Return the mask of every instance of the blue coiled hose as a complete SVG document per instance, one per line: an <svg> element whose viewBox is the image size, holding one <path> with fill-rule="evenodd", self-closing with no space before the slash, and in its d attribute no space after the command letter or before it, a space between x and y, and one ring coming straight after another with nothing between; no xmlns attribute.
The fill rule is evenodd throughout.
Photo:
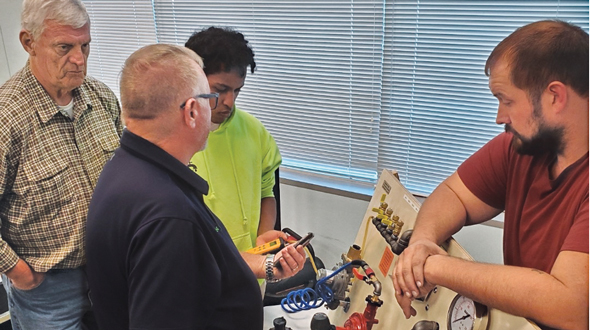
<svg viewBox="0 0 590 330"><path fill-rule="evenodd" d="M333 298L333 292L329 286L325 282L353 263L349 262L339 268L330 275L323 278L318 281L315 286L315 290L310 288L301 289L290 292L287 296L281 300L281 306L283 310L289 313L293 313L304 310L308 310L322 306L324 302L329 304Z"/></svg>

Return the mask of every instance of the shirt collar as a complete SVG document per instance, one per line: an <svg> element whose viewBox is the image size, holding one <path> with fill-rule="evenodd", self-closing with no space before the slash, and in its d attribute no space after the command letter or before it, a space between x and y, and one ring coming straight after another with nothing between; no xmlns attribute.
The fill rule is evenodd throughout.
<svg viewBox="0 0 590 330"><path fill-rule="evenodd" d="M121 148L125 149L128 152L149 162L157 165L163 168L168 172L174 175L180 180L191 186L204 196L208 193L209 189L208 183L187 166L159 147L147 140L125 129L124 130L121 139Z"/></svg>

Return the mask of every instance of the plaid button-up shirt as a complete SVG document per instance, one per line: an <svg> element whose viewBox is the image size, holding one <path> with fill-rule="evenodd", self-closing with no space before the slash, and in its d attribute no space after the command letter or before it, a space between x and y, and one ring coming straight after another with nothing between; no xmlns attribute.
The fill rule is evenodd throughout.
<svg viewBox="0 0 590 330"><path fill-rule="evenodd" d="M87 211L90 199L98 177L104 165L118 146L122 128L119 103L111 90L104 84L90 77L86 78L81 86L73 90L74 100L74 119L64 116L31 72L28 64L0 87L0 218L1 222L0 257L0 272L4 272L15 266L19 257L24 260L37 272L44 272L53 268L74 268L85 264L84 242Z"/></svg>

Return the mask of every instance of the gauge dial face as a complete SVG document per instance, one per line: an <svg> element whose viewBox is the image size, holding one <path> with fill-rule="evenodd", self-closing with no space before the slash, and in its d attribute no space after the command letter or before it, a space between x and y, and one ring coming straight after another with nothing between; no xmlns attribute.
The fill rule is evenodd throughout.
<svg viewBox="0 0 590 330"><path fill-rule="evenodd" d="M487 328L487 308L484 306L466 297L459 295L457 295L453 300L449 309L448 316L448 330L482 330Z"/></svg>
<svg viewBox="0 0 590 330"><path fill-rule="evenodd" d="M474 330L475 310L475 305L473 300L467 298L459 295L452 305L450 310L449 319L449 330Z"/></svg>

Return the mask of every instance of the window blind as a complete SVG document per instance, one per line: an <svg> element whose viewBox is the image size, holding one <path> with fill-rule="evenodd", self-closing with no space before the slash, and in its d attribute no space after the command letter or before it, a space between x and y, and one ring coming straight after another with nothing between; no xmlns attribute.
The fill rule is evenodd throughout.
<svg viewBox="0 0 590 330"><path fill-rule="evenodd" d="M89 14L91 22L91 35L92 39L88 65L88 74L107 84L119 97L119 73L127 57L136 50L143 46L157 42L156 38L152 4L150 0L138 0L134 1L122 0L105 1L101 0L83 0Z"/></svg>
<svg viewBox="0 0 590 330"><path fill-rule="evenodd" d="M283 166L306 173L334 176L357 182L375 182L382 169L396 169L403 183L413 193L427 194L456 169L461 162L503 129L495 123L497 102L489 91L483 69L487 57L495 45L518 27L537 20L558 18L576 24L588 31L588 2L579 0L511 1L395 1L391 0L213 1L162 0L146 1L85 1L91 15L93 37L89 71L118 92L118 74L125 57L141 46L158 41L182 45L193 32L212 25L232 27L243 33L254 49L257 71L249 75L237 102L237 106L260 119L276 139L284 159Z"/></svg>
<svg viewBox="0 0 590 330"><path fill-rule="evenodd" d="M379 136L379 169L392 168L398 171L403 184L414 193L428 194L469 156L501 131L504 127L495 124L497 101L488 90L488 79L484 73L485 61L495 46L517 28L531 22L546 19L560 19L577 25L588 31L588 1L481 1L388 1L386 7L385 43L383 72L383 97Z"/></svg>
<svg viewBox="0 0 590 330"><path fill-rule="evenodd" d="M232 27L243 33L255 51L256 73L248 75L245 86L236 102L237 106L259 118L275 138L283 157L283 166L309 171L330 174L358 180L376 180L379 113L381 105L384 3L376 0L336 1L173 1L155 0L154 5L158 38L161 42L184 44L193 32L212 25Z"/></svg>

